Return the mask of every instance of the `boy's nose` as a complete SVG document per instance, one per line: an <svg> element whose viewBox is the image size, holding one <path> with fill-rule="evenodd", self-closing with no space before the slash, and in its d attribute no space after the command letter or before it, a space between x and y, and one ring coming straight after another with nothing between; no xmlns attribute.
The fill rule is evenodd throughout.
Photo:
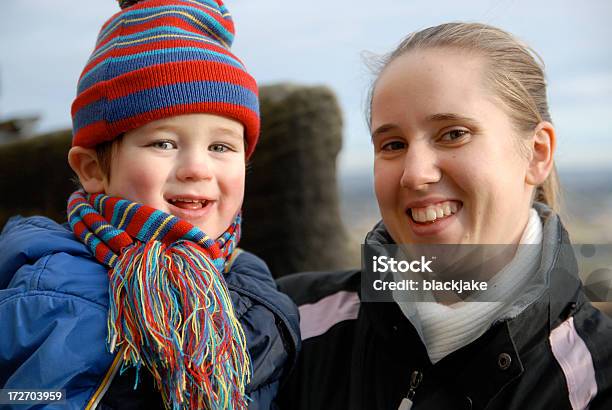
<svg viewBox="0 0 612 410"><path fill-rule="evenodd" d="M400 183L403 188L414 190L424 190L431 184L440 181L442 176L442 172L438 165L438 158L435 151L431 147L420 144L413 144L407 151L404 161L404 168Z"/></svg>
<svg viewBox="0 0 612 410"><path fill-rule="evenodd" d="M195 181L209 179L212 177L212 173L210 161L207 160L205 155L199 154L192 154L188 155L185 155L179 158L179 163L177 169L176 175L179 180L186 181Z"/></svg>

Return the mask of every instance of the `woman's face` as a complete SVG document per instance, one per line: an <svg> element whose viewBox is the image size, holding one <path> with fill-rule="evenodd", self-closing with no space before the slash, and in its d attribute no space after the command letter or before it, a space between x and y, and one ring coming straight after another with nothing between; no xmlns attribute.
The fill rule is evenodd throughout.
<svg viewBox="0 0 612 410"><path fill-rule="evenodd" d="M378 80L373 95L371 110L371 130L375 152L375 189L383 221L396 243L495 244L518 243L527 220L533 188L526 180L529 163L526 155L520 153L519 136L504 108L484 82L483 59L472 54L449 49L429 49L409 52L397 58L386 67Z"/></svg>

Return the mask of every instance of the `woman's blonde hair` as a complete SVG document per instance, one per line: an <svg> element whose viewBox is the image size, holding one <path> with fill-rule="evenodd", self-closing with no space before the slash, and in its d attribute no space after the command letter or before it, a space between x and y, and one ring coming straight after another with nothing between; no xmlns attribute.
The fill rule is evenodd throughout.
<svg viewBox="0 0 612 410"><path fill-rule="evenodd" d="M506 107L516 129L521 133L531 133L541 121L552 122L549 111L546 93L546 85L543 61L533 49L522 43L509 33L495 27L478 23L462 23L458 22L439 25L413 33L403 40L395 50L381 59L377 69L378 78L386 66L398 57L410 51L432 48L453 48L476 53L485 58L486 64L485 70L487 83ZM544 183L536 188L534 201L542 202L558 212L560 207L559 194L559 183L555 165ZM370 122L372 95L377 83L375 81L370 90L367 120Z"/></svg>

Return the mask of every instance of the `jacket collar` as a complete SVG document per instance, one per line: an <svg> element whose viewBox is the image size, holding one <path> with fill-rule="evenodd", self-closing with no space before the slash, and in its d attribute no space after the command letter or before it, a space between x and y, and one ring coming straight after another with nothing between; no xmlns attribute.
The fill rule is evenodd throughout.
<svg viewBox="0 0 612 410"><path fill-rule="evenodd" d="M523 298L527 302L516 316L508 321L512 336L520 350L523 345L533 338L542 325L546 326L545 336L548 337L548 333L571 315L576 306L582 288L578 273L578 266L568 234L557 215L550 208L536 202L535 207L543 221L543 241L542 256L540 267L535 275L536 282L544 285L542 286L534 285L524 293ZM528 302L530 292L536 293L538 297L532 298L532 302Z"/></svg>

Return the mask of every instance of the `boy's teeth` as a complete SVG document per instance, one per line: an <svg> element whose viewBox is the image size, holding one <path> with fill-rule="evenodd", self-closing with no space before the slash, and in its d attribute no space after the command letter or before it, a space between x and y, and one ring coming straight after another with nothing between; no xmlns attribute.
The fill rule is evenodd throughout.
<svg viewBox="0 0 612 410"><path fill-rule="evenodd" d="M437 219L452 215L457 212L458 206L456 202L452 201L446 201L436 204L421 208L411 208L411 214L413 219L417 222L432 222Z"/></svg>
<svg viewBox="0 0 612 410"><path fill-rule="evenodd" d="M178 198L173 200L175 202L202 202L201 200L189 199Z"/></svg>
<svg viewBox="0 0 612 410"><path fill-rule="evenodd" d="M176 206L183 209L198 209L202 208L206 205L208 201L206 200L189 199L181 198L178 198L170 200L171 203Z"/></svg>

